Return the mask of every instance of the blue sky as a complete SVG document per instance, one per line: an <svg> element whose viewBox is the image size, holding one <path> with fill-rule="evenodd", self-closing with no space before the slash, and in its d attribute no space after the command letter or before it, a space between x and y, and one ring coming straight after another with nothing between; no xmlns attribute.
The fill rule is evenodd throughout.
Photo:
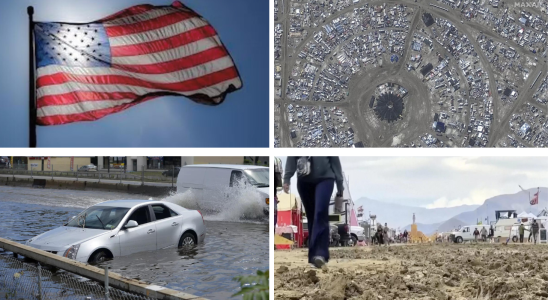
<svg viewBox="0 0 548 300"><path fill-rule="evenodd" d="M244 88L228 95L224 103L216 107L211 107L197 104L183 97L164 97L143 103L129 109L92 122L83 122L54 126L37 127L38 147L268 147L269 139L269 1L230 0L187 0L182 2L206 18L217 30L223 42L230 52L242 77ZM2 42L0 49L1 64L0 73L0 147L28 147L28 25L26 6L33 5L35 10L34 21L88 22L105 17L128 7L139 4L170 5L172 0L77 0L3 0L0 6L0 35Z"/></svg>

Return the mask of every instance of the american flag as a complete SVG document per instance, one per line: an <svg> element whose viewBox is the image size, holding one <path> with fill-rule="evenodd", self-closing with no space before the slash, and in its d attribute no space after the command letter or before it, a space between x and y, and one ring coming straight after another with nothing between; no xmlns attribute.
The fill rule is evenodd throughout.
<svg viewBox="0 0 548 300"><path fill-rule="evenodd" d="M538 204L539 188L537 192L538 193L535 193L533 197L530 201L531 206L532 205L534 205Z"/></svg>
<svg viewBox="0 0 548 300"><path fill-rule="evenodd" d="M51 22L37 22L34 26L37 76L36 83L37 125L54 125L82 121L92 121L160 96L171 95L183 95L198 103L213 105L222 103L226 94L242 88L242 81L231 57L222 43L214 28L202 17L176 0L171 6L138 5L92 23L78 24Z"/></svg>

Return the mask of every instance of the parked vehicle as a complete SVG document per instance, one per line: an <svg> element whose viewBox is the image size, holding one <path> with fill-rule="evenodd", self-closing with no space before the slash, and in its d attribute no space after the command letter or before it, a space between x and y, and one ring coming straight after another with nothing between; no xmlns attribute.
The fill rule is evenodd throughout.
<svg viewBox="0 0 548 300"><path fill-rule="evenodd" d="M0 168L10 168L10 161L9 157L5 156L0 156Z"/></svg>
<svg viewBox="0 0 548 300"><path fill-rule="evenodd" d="M205 236L205 227L202 215L199 211L187 209L169 202L144 200L114 200L100 203L90 207L70 220L67 224L27 240L26 245L78 261L94 264L117 257L134 253L174 247L188 247L204 242Z"/></svg>
<svg viewBox="0 0 548 300"><path fill-rule="evenodd" d="M365 239L365 230L363 227L359 226L350 226L351 236L352 242L353 240L353 245L356 245L358 241L364 241Z"/></svg>
<svg viewBox="0 0 548 300"><path fill-rule="evenodd" d="M177 177L180 171L181 167L174 167L176 168L171 168L166 171L165 171L161 174L166 177Z"/></svg>
<svg viewBox="0 0 548 300"><path fill-rule="evenodd" d="M78 171L80 172L97 171L97 167L93 164L88 164L90 165L86 165L79 168Z"/></svg>
<svg viewBox="0 0 548 300"><path fill-rule="evenodd" d="M462 243L466 241L471 241L475 239L474 235L473 234L474 230L477 228L480 233L483 227L484 228L489 232L490 225L468 225L468 226L464 226L462 227L458 230L451 233L454 239L453 241L456 243ZM481 239L481 236L479 236L478 239Z"/></svg>
<svg viewBox="0 0 548 300"><path fill-rule="evenodd" d="M242 188L249 186L253 186L258 192L257 203L262 206L265 215L269 215L269 168L265 167L249 165L235 165L210 164L206 165L190 165L182 167L178 175L177 184L177 193L183 193L189 190L193 193L193 197L202 209L209 211L218 212L222 209L224 198L228 198L232 197L231 189Z"/></svg>
<svg viewBox="0 0 548 300"><path fill-rule="evenodd" d="M338 226L334 224L330 224L330 233L329 238L330 242L329 246L332 247L336 247L340 246L340 236L338 232ZM309 243L308 236L309 238L308 224L306 219L304 219L302 229L303 227L303 233L304 247L308 247Z"/></svg>

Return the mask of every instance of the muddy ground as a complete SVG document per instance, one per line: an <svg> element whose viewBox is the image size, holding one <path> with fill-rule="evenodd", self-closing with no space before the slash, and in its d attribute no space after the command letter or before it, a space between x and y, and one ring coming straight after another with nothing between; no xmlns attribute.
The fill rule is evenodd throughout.
<svg viewBox="0 0 548 300"><path fill-rule="evenodd" d="M405 299L459 300L478 299L484 300L505 299L548 299L548 245L513 245L489 244L467 245L443 244L429 244L383 247L363 247L331 249L331 259L326 270L312 269L307 262L307 251L302 249L287 251L279 250L275 252L275 299L307 300L316 299L355 299L378 300Z"/></svg>

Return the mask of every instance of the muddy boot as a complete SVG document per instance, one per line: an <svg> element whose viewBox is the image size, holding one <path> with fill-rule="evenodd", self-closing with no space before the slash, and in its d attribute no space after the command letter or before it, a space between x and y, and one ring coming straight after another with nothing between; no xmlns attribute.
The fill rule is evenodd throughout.
<svg viewBox="0 0 548 300"><path fill-rule="evenodd" d="M327 266L324 258L320 256L317 256L313 257L313 262L316 268L320 268L325 271L327 271Z"/></svg>

